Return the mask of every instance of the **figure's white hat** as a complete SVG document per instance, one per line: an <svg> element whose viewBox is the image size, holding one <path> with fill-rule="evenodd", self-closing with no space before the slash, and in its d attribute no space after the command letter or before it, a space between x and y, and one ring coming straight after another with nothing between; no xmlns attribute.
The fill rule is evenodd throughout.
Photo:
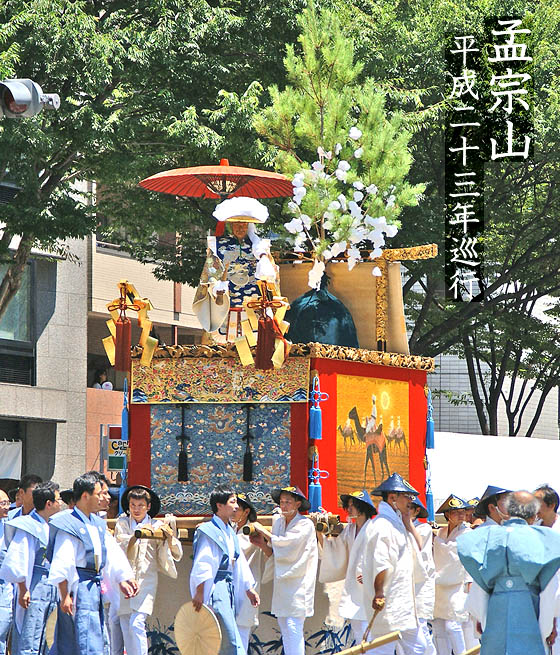
<svg viewBox="0 0 560 655"><path fill-rule="evenodd" d="M226 200L218 204L213 212L213 216L220 222L246 222L263 224L267 221L269 214L267 207L254 198L246 197L234 197Z"/></svg>

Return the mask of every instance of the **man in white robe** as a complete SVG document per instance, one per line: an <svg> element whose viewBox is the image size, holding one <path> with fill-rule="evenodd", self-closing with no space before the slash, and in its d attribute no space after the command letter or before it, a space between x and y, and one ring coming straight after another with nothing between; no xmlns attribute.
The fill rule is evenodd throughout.
<svg viewBox="0 0 560 655"><path fill-rule="evenodd" d="M420 536L422 543L420 550L420 559L423 565L423 571L417 571L417 577L424 578L415 583L415 592L418 621L423 631L427 646L424 655L437 655L428 623L433 621L433 615L435 599L435 566L433 556L433 533L432 526L428 523L423 523L419 520L428 517L427 509L419 498L412 501L415 528ZM419 567L419 561L415 566Z"/></svg>
<svg viewBox="0 0 560 655"><path fill-rule="evenodd" d="M276 516L272 526L272 533L267 537L262 530L251 538L269 558L267 566L273 567L273 589L271 613L277 617L282 637L283 646L285 655L304 655L305 645L303 629L305 619L314 615L314 599L318 560L318 550L314 524L310 519L299 512L310 509L310 503L299 488L291 486L271 491L271 497L280 506L281 514Z"/></svg>
<svg viewBox="0 0 560 655"><path fill-rule="evenodd" d="M243 526L257 521L257 513L255 507L245 493L237 493L238 509L233 518L240 547L248 563L255 580L255 590L260 596L260 589L266 557L261 549L250 541L250 536L243 533ZM243 595L236 607L236 619L244 648L247 652L251 631L259 625L259 606L253 606L247 596Z"/></svg>
<svg viewBox="0 0 560 655"><path fill-rule="evenodd" d="M344 585L339 602L338 613L342 618L347 619L350 623L355 643L361 643L371 615L371 610L363 604L362 558L367 538L367 523L378 513L367 491L362 490L340 496L343 508L348 511L348 522L339 536L331 536L323 537L322 533L317 533L322 552L319 574L319 582L328 583L344 580Z"/></svg>
<svg viewBox="0 0 560 655"><path fill-rule="evenodd" d="M13 613L13 585L0 579L0 655L5 655L6 651L8 637L12 623ZM0 565L5 555L5 546L3 537L5 521L6 523L10 503L8 495L2 490L0 490Z"/></svg>
<svg viewBox="0 0 560 655"><path fill-rule="evenodd" d="M40 476L33 474L26 474L20 480L17 492L21 501L21 505L15 507L9 510L8 515L8 519L10 520L19 516L30 514L34 506L32 493L36 486L44 481Z"/></svg>
<svg viewBox="0 0 560 655"><path fill-rule="evenodd" d="M540 509L538 515L542 526L550 528L554 531L560 532L560 518L557 512L560 503L560 499L557 492L553 488L545 484L539 487L533 492L535 497L540 501ZM560 638L557 637L552 646L552 655L560 655ZM560 616L555 616L555 628L557 633L560 627ZM560 584L560 571L555 574Z"/></svg>
<svg viewBox="0 0 560 655"><path fill-rule="evenodd" d="M190 588L194 609L199 611L203 603L212 608L220 623L222 634L222 642L219 655L246 655L235 618L235 610L239 603L242 595L246 595L253 606L258 606L260 599L254 588L255 581L244 555L240 548L238 538L230 522L238 507L235 491L225 487L217 487L210 496L210 503L213 514L212 520L198 526L193 542L193 563L190 576Z"/></svg>
<svg viewBox="0 0 560 655"><path fill-rule="evenodd" d="M126 554L139 588L138 595L128 599L121 597L118 612L127 655L147 655L148 648L145 621L147 616L152 615L157 589L159 571L174 579L178 578L175 562L180 560L183 553L181 544L168 524L154 518L160 511L160 501L156 493L146 487L135 485L125 490L121 501L125 514L120 516L115 525L114 536L118 543ZM136 529L146 529L152 532L159 529L166 533L165 540L147 539L137 539L134 535Z"/></svg>
<svg viewBox="0 0 560 655"><path fill-rule="evenodd" d="M375 638L398 629L403 637L398 646L405 655L424 655L426 644L422 628L419 624L414 593L415 585L415 561L419 556L421 540L411 519L411 502L419 493L398 474L394 473L371 493L383 497L378 506L378 517L367 525L367 540L363 563L364 607L371 607L377 613L369 636ZM376 648L376 655L393 655L396 644L390 643Z"/></svg>
<svg viewBox="0 0 560 655"><path fill-rule="evenodd" d="M465 511L468 506L464 500L455 495L451 494L436 512L444 514L448 524L439 528L434 538L434 560L436 569L434 619L433 627L434 641L438 655L449 655L453 652L461 653L466 650L464 627L471 621L466 605L468 588L472 580L459 559L456 540L461 535L471 530L470 526L465 522Z"/></svg>
<svg viewBox="0 0 560 655"><path fill-rule="evenodd" d="M101 592L101 577L105 578L113 585L118 585L125 597L132 597L139 591L127 559L115 540L107 531L105 523L96 514L108 501L98 475L87 473L76 479L73 486L75 505L73 510L59 513L50 522L50 536L47 556L51 562L48 582L58 587L60 599L59 611L67 617L72 617L73 621L63 620L57 622L56 649L58 653L72 652L76 655L106 655L110 651L104 628Z"/></svg>
<svg viewBox="0 0 560 655"><path fill-rule="evenodd" d="M49 535L48 520L60 510L60 496L57 483L47 482L36 486L33 491L34 508L30 514L18 517L7 522L4 528L4 537L7 551L0 570L0 578L14 584L15 596L15 612L14 629L12 633L12 655L40 655L46 646L44 631L47 619L56 607L56 594L51 585L47 585L48 565L45 556Z"/></svg>

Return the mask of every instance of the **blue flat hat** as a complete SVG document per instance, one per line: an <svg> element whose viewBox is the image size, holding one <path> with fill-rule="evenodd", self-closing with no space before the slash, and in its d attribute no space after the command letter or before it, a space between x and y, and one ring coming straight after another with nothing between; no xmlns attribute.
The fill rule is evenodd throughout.
<svg viewBox="0 0 560 655"><path fill-rule="evenodd" d="M412 505L413 505L420 508L420 511L417 517L422 519L428 517L428 513L427 509L418 496L412 501Z"/></svg>
<svg viewBox="0 0 560 655"><path fill-rule="evenodd" d="M481 503L490 497L490 496L503 494L504 493L509 493L513 490L507 489L502 487L489 485L484 492L480 500Z"/></svg>
<svg viewBox="0 0 560 655"><path fill-rule="evenodd" d="M489 485L484 492L477 506L476 505L476 510L478 515L486 516L488 511L488 501L491 497L511 492L512 490L504 488L499 486Z"/></svg>
<svg viewBox="0 0 560 655"><path fill-rule="evenodd" d="M466 501L455 495L451 494L438 509L435 513L440 514L450 510L457 509L468 509L471 507Z"/></svg>
<svg viewBox="0 0 560 655"><path fill-rule="evenodd" d="M371 492L372 495L382 495L383 492L396 492L407 493L417 495L420 493L415 489L397 473L394 473Z"/></svg>
<svg viewBox="0 0 560 655"><path fill-rule="evenodd" d="M377 515L377 510L368 492L365 489L352 492L349 494L341 494L340 498L343 503L346 503L351 498L358 501L368 505L373 508Z"/></svg>
<svg viewBox="0 0 560 655"><path fill-rule="evenodd" d="M280 500L280 496L282 492L286 492L291 494L297 500L301 501L300 511L308 511L311 506L309 501L303 492L299 487L295 486L288 486L283 488L273 489L270 494L275 503L279 505Z"/></svg>

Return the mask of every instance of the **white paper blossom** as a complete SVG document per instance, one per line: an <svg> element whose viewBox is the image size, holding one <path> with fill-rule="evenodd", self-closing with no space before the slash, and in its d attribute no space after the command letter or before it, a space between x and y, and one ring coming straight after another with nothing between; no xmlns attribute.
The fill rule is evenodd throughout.
<svg viewBox="0 0 560 655"><path fill-rule="evenodd" d="M296 236L295 240L295 244L296 248L298 248L302 247L306 240L306 236L305 233L301 232Z"/></svg>
<svg viewBox="0 0 560 655"><path fill-rule="evenodd" d="M387 208L391 208L394 206L396 199L397 198L393 195L390 195L388 199L387 198L386 206Z"/></svg>
<svg viewBox="0 0 560 655"><path fill-rule="evenodd" d="M366 188L366 192L370 195L374 195L377 193L378 189L378 187L374 184L372 184L367 187Z"/></svg>
<svg viewBox="0 0 560 655"><path fill-rule="evenodd" d="M332 245L330 249L332 253L332 256L336 257L338 255L345 251L347 246L347 242L345 241L341 241L343 242L336 242Z"/></svg>
<svg viewBox="0 0 560 655"><path fill-rule="evenodd" d="M343 194L339 194L338 199L338 203L339 201L341 207L345 212L347 208L346 196Z"/></svg>
<svg viewBox="0 0 560 655"><path fill-rule="evenodd" d="M340 160L338 164L338 169L344 171L349 171L351 167L348 161L344 160Z"/></svg>
<svg viewBox="0 0 560 655"><path fill-rule="evenodd" d="M361 218L362 216L362 211L358 204L353 200L348 203L348 208L352 217L357 218Z"/></svg>
<svg viewBox="0 0 560 655"><path fill-rule="evenodd" d="M323 227L327 230L331 230L333 226L331 221L329 220L324 220L323 225Z"/></svg>
<svg viewBox="0 0 560 655"><path fill-rule="evenodd" d="M376 259L380 257L381 257L382 253L383 252L381 248L374 248L371 252L369 256L370 259Z"/></svg>
<svg viewBox="0 0 560 655"><path fill-rule="evenodd" d="M378 268L377 266L372 269L372 275L376 277L380 277L382 274L382 273L379 267Z"/></svg>
<svg viewBox="0 0 560 655"><path fill-rule="evenodd" d="M294 218L289 222L284 224L284 227L292 234L297 234L303 231L303 224L301 218Z"/></svg>
<svg viewBox="0 0 560 655"><path fill-rule="evenodd" d="M363 200L364 196L364 194L360 191L355 191L353 195L353 196L355 202L360 202Z"/></svg>
<svg viewBox="0 0 560 655"><path fill-rule="evenodd" d="M333 201L329 204L328 209L328 210L332 211L339 210L341 207L341 205L339 201Z"/></svg>
<svg viewBox="0 0 560 655"><path fill-rule="evenodd" d="M347 172L344 171L340 169L338 169L335 171L335 175L338 180L342 182L346 182L347 176Z"/></svg>
<svg viewBox="0 0 560 655"><path fill-rule="evenodd" d="M357 260L356 259L352 257L348 257L347 263L348 265L348 270L351 271L355 266L357 262Z"/></svg>
<svg viewBox="0 0 560 655"><path fill-rule="evenodd" d="M295 202L291 201L289 201L287 206L288 208L291 212L295 212L298 210L298 206Z"/></svg>
<svg viewBox="0 0 560 655"><path fill-rule="evenodd" d="M324 155L325 159L330 160L332 159L332 151L328 151L324 153Z"/></svg>
<svg viewBox="0 0 560 655"><path fill-rule="evenodd" d="M302 187L304 184L304 177L303 173L297 173L293 178L292 182L292 186L297 187L295 188Z"/></svg>
<svg viewBox="0 0 560 655"><path fill-rule="evenodd" d="M324 259L328 260L332 259L333 255L332 251L328 248L327 248L322 252L322 257L323 255Z"/></svg>
<svg viewBox="0 0 560 655"><path fill-rule="evenodd" d="M392 224L390 226L389 224L385 230L386 235L391 238L397 235L398 229L396 225Z"/></svg>
<svg viewBox="0 0 560 655"><path fill-rule="evenodd" d="M360 191L364 189L364 184L360 181L358 180L353 183L353 187L358 190L360 190Z"/></svg>
<svg viewBox="0 0 560 655"><path fill-rule="evenodd" d="M348 248L347 252L348 256L357 260L361 260L361 256L359 248L353 247L349 248Z"/></svg>
<svg viewBox="0 0 560 655"><path fill-rule="evenodd" d="M340 153L342 149L342 145L339 143L338 142L335 146L334 152L337 157Z"/></svg>
<svg viewBox="0 0 560 655"><path fill-rule="evenodd" d="M324 157L325 153L324 148L323 150L322 146L319 146L317 149L317 153L319 157Z"/></svg>
<svg viewBox="0 0 560 655"><path fill-rule="evenodd" d="M350 139L354 140L358 140L362 136L362 132L356 127L355 126L351 128L348 135Z"/></svg>
<svg viewBox="0 0 560 655"><path fill-rule="evenodd" d="M312 167L314 171L322 171L324 168L324 164L323 164L319 161L315 161L314 163L313 161Z"/></svg>
<svg viewBox="0 0 560 655"><path fill-rule="evenodd" d="M356 159L360 159L362 157L364 149L361 147L354 151L354 156Z"/></svg>
<svg viewBox="0 0 560 655"><path fill-rule="evenodd" d="M314 264L308 275L308 286L318 290L320 287L321 280L323 276L325 268L324 262L319 261L315 260Z"/></svg>
<svg viewBox="0 0 560 655"><path fill-rule="evenodd" d="M303 224L306 229L310 229L311 227L311 219L308 215L304 214L301 214L300 218Z"/></svg>

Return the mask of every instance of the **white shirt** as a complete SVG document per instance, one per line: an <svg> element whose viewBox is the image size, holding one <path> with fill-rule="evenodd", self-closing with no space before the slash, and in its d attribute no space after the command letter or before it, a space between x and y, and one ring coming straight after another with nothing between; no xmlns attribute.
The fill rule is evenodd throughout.
<svg viewBox="0 0 560 655"><path fill-rule="evenodd" d="M30 589L35 561L35 554L40 545L39 539L23 530L17 529L8 548L2 565L0 568L0 578L7 582L16 584L21 582L25 582L27 589ZM15 585L15 618L18 629L21 629L25 610L21 607L17 601L19 593L19 588ZM44 541L47 542L49 530L47 522L41 516L37 514L40 519L39 525L44 534ZM48 562L43 563L48 567Z"/></svg>
<svg viewBox="0 0 560 655"><path fill-rule="evenodd" d="M69 591L75 595L79 580L77 568L86 566L86 551L82 541L60 530L56 535L48 582L56 586L65 579L68 583ZM107 579L112 583L117 585L122 582L133 578L132 570L126 556L116 542L112 535L105 531L106 562L102 572L103 578ZM101 542L97 527L78 509L74 508L85 520L85 525L91 537L95 554L101 562Z"/></svg>
<svg viewBox="0 0 560 655"><path fill-rule="evenodd" d="M222 558L223 551L213 540L203 533L199 533L197 540L197 547L190 575L190 588L191 596L194 597L198 586L204 582L203 602L208 605L214 586L214 580ZM236 607L240 606L246 591L254 587L255 581L244 554L241 548L238 559L233 562L235 551L234 536L226 531L224 522L218 516L220 527L224 525L223 531L228 549L229 559L228 571L232 572Z"/></svg>

